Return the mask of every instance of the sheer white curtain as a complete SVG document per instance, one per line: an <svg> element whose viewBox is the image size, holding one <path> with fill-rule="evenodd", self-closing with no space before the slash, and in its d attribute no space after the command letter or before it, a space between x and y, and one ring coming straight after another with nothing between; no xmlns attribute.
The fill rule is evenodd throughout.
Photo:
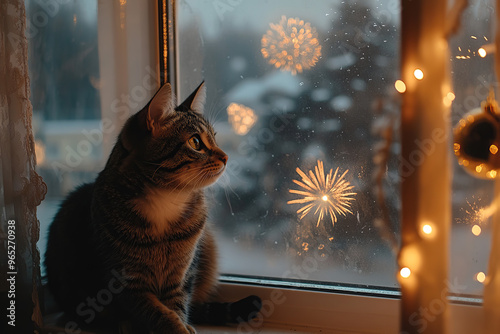
<svg viewBox="0 0 500 334"><path fill-rule="evenodd" d="M8 333L32 333L35 328L41 326L41 316L38 298L38 290L40 279L40 272L39 268L40 258L36 245L39 235L39 224L36 214L36 208L44 198L46 191L46 186L39 175L35 172L35 157L34 140L32 132L32 107L29 99L30 93L28 70L28 44L25 36L26 24L24 0L1 0L0 5L0 179L0 217L1 261L0 287L2 297L7 295L15 287L15 297L9 298L9 305L15 302L15 327L8 328ZM15 244L15 263L7 263L7 249L11 250ZM2 325L6 323L5 309L2 313ZM6 278L15 278L8 283ZM15 286L10 283L15 281Z"/></svg>

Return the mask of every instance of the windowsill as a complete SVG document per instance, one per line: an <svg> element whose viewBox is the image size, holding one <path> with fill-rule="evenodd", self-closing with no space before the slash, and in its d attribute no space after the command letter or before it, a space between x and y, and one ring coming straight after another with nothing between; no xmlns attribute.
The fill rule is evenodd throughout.
<svg viewBox="0 0 500 334"><path fill-rule="evenodd" d="M244 333L275 334L284 334L288 333L301 334L317 333L330 334L341 334L354 333L351 331L347 332L343 331L334 331L309 327L300 327L290 326L286 327L274 326L267 326L267 325L251 331L243 331L236 326L212 327L214 326L194 326L198 334L230 334L235 333L240 334ZM60 333L66 333L64 328L52 326L48 325L41 333L43 334ZM86 331L81 331L80 334L115 334L110 332L100 331L92 332Z"/></svg>
<svg viewBox="0 0 500 334"><path fill-rule="evenodd" d="M348 332L344 331L328 330L317 328L309 327L305 327L287 326L289 327L274 325L276 326L267 326L267 325L251 331L247 330L239 330L237 326L233 327L219 327L199 326L195 326L197 333L202 334L229 334L234 333L243 334L241 333L250 334L256 333L263 334L284 334L288 333L301 334L317 333L330 334L353 334L352 330Z"/></svg>
<svg viewBox="0 0 500 334"><path fill-rule="evenodd" d="M274 333L329 333L336 334L359 333L374 333L395 334L399 332L399 316L400 300L389 290L387 297L382 297L379 290L374 290L376 295L367 295L365 289L358 291L335 292L315 291L279 286L252 284L242 284L235 279L232 283L230 277L222 277L219 294L221 300L237 300L252 294L257 295L262 298L263 304L262 313L249 323L222 327L204 326L196 326L197 333L259 333L263 334ZM478 325L484 323L482 309L477 303L464 301L454 296L450 303L450 333L459 334L478 332ZM64 328L58 328L54 326L56 317L50 315L45 317L45 329L42 333L64 332ZM415 317L422 326L431 319L428 313ZM109 334L102 331L88 332L81 331L81 334Z"/></svg>
<svg viewBox="0 0 500 334"><path fill-rule="evenodd" d="M218 326L194 326L198 334L227 334L236 333L240 334L244 333L275 334L295 333L295 334L318 333L330 333L335 334L348 333L343 331L332 331L319 328L309 327L302 327L290 325L288 326L282 326L275 324L263 324L263 325L255 328L247 327L239 327L238 325ZM50 316L44 318L45 327L41 332L42 334L63 333L67 332L63 327L54 325L52 321L58 315ZM97 330L93 331L81 331L80 334L114 334L116 333L104 330Z"/></svg>
<svg viewBox="0 0 500 334"><path fill-rule="evenodd" d="M375 333L394 334L399 333L400 317L400 304L399 292L392 289L374 289L350 287L342 287L343 291L339 291L338 286L330 289L310 287L283 288L285 284L276 283L278 286L272 286L273 283L266 282L245 284L222 277L220 295L223 300L239 299L254 293L263 299L264 330L279 328L284 331L272 333L287 333L288 329L296 333ZM481 326L485 323L480 298L449 296L449 333L458 334L481 333ZM418 329L422 328L434 318L432 311L437 305L431 305L420 313L415 315L415 323ZM243 329L244 333L260 332L260 328L256 326L253 331ZM275 300L285 301L279 304L272 305L273 295Z"/></svg>

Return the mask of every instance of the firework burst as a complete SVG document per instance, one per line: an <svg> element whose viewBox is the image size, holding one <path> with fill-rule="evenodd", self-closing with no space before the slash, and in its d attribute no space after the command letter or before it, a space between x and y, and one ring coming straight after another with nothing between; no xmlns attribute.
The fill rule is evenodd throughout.
<svg viewBox="0 0 500 334"><path fill-rule="evenodd" d="M252 127L254 126L257 120L257 117L252 109L241 104L231 103L227 108L227 110L229 121L232 126L234 131L239 135L244 135L249 132Z"/></svg>
<svg viewBox="0 0 500 334"><path fill-rule="evenodd" d="M333 226L337 220L337 214L346 216L346 213L353 213L350 209L351 201L356 200L352 197L357 193L349 191L354 188L344 177L348 171L347 169L342 175L337 178L339 169L338 166L334 174L331 168L329 173L325 175L323 162L318 160L313 172L311 169L307 174L297 168L296 171L301 177L302 181L292 180L304 190L298 190L290 189L289 192L304 197L294 200L288 201L287 204L306 204L296 212L300 215L299 219L302 219L315 208L314 215L318 214L317 227L321 221L326 216L330 216Z"/></svg>
<svg viewBox="0 0 500 334"><path fill-rule="evenodd" d="M484 223L495 213L496 209L496 205L494 201L488 206L481 204L481 198L477 199L473 195L471 201L467 200L466 201L468 207L460 209L463 212L465 212L466 216L465 218L457 219L458 222L463 223L474 225L480 225Z"/></svg>
<svg viewBox="0 0 500 334"><path fill-rule="evenodd" d="M271 29L264 34L261 40L262 47L261 52L265 59L269 59L269 63L284 71L289 71L294 75L312 67L317 63L318 59L321 55L321 46L318 40L318 35L316 29L307 23L297 18L287 18L283 16L278 24L270 24Z"/></svg>

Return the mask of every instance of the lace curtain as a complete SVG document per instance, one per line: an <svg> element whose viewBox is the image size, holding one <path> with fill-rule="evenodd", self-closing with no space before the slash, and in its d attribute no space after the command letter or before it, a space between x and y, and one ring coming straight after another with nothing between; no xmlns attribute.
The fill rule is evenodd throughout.
<svg viewBox="0 0 500 334"><path fill-rule="evenodd" d="M28 44L25 36L26 24L24 0L1 0L0 5L0 158L0 201L1 209L0 214L1 264L0 285L2 296L8 296L8 292L15 288L15 297L8 299L8 305L15 303L15 316L6 320L14 319L15 328L8 328L8 333L32 333L41 327L41 315L38 297L38 289L40 285L39 253L36 246L39 236L39 223L36 216L36 208L44 198L46 191L46 186L39 175L35 172L35 157L34 140L32 132L32 107L30 101L30 83L28 73ZM12 249L15 244L15 264L7 262L7 251ZM2 311L2 326L6 321ZM14 278L8 282L6 278ZM6 314L14 314L11 310ZM15 281L15 285L10 284Z"/></svg>

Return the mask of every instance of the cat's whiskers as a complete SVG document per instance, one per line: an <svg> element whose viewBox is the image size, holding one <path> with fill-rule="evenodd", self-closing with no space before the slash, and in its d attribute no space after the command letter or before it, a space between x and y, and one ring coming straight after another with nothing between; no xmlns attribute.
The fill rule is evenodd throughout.
<svg viewBox="0 0 500 334"><path fill-rule="evenodd" d="M220 107L216 108L217 104L218 106L221 99L222 99L220 95L216 95L216 96L211 102L209 108L205 107L205 113L206 117L210 124L215 124L220 113L224 110L226 110L222 107ZM215 113L213 112L215 109Z"/></svg>
<svg viewBox="0 0 500 334"><path fill-rule="evenodd" d="M181 192L185 190L196 178L197 177L203 173L198 173L192 177L187 178L190 180L188 182L184 183L184 186L179 191ZM190 169L185 173L189 175L188 176L194 172L192 171L200 171L204 169L204 166L198 166ZM180 183L174 188L174 191L178 189L182 184L182 182L178 182ZM175 173L174 177L178 178L175 180L180 181L180 175L176 174Z"/></svg>
<svg viewBox="0 0 500 334"><path fill-rule="evenodd" d="M206 170L206 166L200 166L190 170L190 174L194 174L194 172L198 172L189 179L191 180L187 183L190 184L194 184L195 186L196 187L203 184L205 180L209 179L211 177Z"/></svg>
<svg viewBox="0 0 500 334"><path fill-rule="evenodd" d="M223 174L221 177L216 183L218 185L223 189L225 196L227 202L230 210L231 214L234 214L230 200L229 191L234 194L237 198L238 200L242 200L241 199L240 197L232 187L230 183L231 177L227 174ZM221 180L223 184L220 184L219 180Z"/></svg>
<svg viewBox="0 0 500 334"><path fill-rule="evenodd" d="M224 175L222 176L227 177L228 181L227 183L227 187L223 187L226 192L227 190L228 188L238 199L239 201L240 199L240 197L232 187L230 183L230 177L228 175Z"/></svg>
<svg viewBox="0 0 500 334"><path fill-rule="evenodd" d="M189 184L193 184L196 186L200 184L199 179L202 179L208 175L205 173L203 173L203 167L199 167L198 170L193 169L191 170L191 174L193 174L197 171L199 173L197 173L192 177L188 183Z"/></svg>
<svg viewBox="0 0 500 334"><path fill-rule="evenodd" d="M227 202L230 210L231 215L235 215L234 214L230 200L228 192L226 188L224 188L224 192L226 199ZM234 192L237 196L239 200L240 199L238 195L233 191L233 194Z"/></svg>
<svg viewBox="0 0 500 334"><path fill-rule="evenodd" d="M187 183L181 182L181 176L177 173L176 173L171 176L171 180L167 183L163 183L162 186L167 186L175 182L179 182L178 183L172 190L173 191L179 191L181 192L186 189L186 187L192 183L194 176L188 179L191 179ZM193 171L197 171L205 169L202 165L197 167L191 168L188 172L188 173L192 173ZM153 172L152 178L154 178L156 174L157 171L162 167L164 167L164 163L160 164L156 164L160 166ZM182 186L181 190L179 188ZM155 163L151 163L149 164L153 164ZM203 173L199 173L197 174L201 174Z"/></svg>
<svg viewBox="0 0 500 334"><path fill-rule="evenodd" d="M210 118L210 124L216 125L219 121L218 119L222 112L226 110L224 109L226 108L220 107L216 109L215 114L214 112Z"/></svg>

